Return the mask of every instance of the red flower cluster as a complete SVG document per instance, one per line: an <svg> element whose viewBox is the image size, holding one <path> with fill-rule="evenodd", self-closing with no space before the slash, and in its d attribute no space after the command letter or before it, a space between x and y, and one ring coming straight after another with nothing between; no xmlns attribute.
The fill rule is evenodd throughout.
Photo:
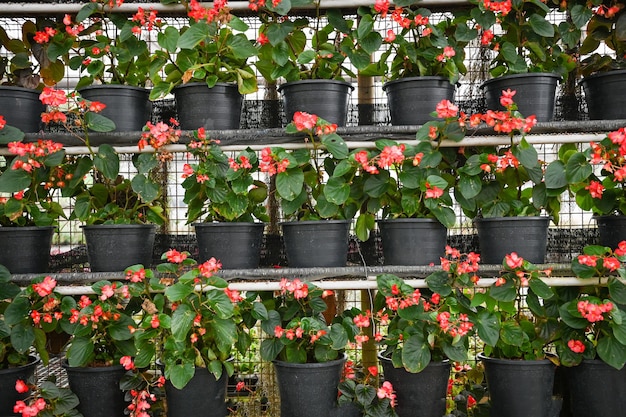
<svg viewBox="0 0 626 417"><path fill-rule="evenodd" d="M604 320L603 314L612 311L613 307L612 302L608 301L601 304L592 303L587 300L582 300L577 303L577 308L582 317L586 319L591 323L593 323Z"/></svg>

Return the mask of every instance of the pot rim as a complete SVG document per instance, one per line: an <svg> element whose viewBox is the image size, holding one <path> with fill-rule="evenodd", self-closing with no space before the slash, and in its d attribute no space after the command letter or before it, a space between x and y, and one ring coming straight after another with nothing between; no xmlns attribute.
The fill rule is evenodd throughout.
<svg viewBox="0 0 626 417"><path fill-rule="evenodd" d="M93 373L102 372L102 370L116 371L117 370L124 369L124 365L116 365L104 366L92 367L86 366L78 367L70 366L67 358L63 358L61 361L62 368L67 369L71 369L75 372L88 373Z"/></svg>
<svg viewBox="0 0 626 417"><path fill-rule="evenodd" d="M304 367L309 368L322 368L331 367L336 365L347 360L347 355L344 351L340 358L325 362L307 363L296 363L284 361L277 359L272 360L272 364L287 368L300 368Z"/></svg>
<svg viewBox="0 0 626 417"><path fill-rule="evenodd" d="M512 74L501 76L496 77L485 81L480 85L480 88L484 88L487 85L499 81L503 79L507 79L526 78L538 76L548 77L557 79L557 82L562 80L562 76L556 73L546 72L527 72L529 73Z"/></svg>
<svg viewBox="0 0 626 417"><path fill-rule="evenodd" d="M0 89L5 90L10 90L26 92L31 92L38 95L42 92L41 91L37 89L33 89L19 86L7 85L0 85Z"/></svg>
<svg viewBox="0 0 626 417"><path fill-rule="evenodd" d="M18 372L19 372L27 368L32 367L38 364L42 361L38 355L29 355L28 358L29 358L29 362L25 364L0 370L0 373L7 374Z"/></svg>
<svg viewBox="0 0 626 417"><path fill-rule="evenodd" d="M541 220L549 222L553 218L550 216L507 216L503 217L486 217L488 218L480 217L474 218L473 221L474 223L479 222L477 223L484 222L482 223L493 222L509 221L516 222L514 221L535 220Z"/></svg>
<svg viewBox="0 0 626 417"><path fill-rule="evenodd" d="M145 92L149 92L150 89L142 87L126 85L122 84L95 84L83 87L82 87L76 91L81 92L81 91L93 89L93 90L106 89L118 89L133 90Z"/></svg>
<svg viewBox="0 0 626 417"><path fill-rule="evenodd" d="M221 226L225 226L250 225L263 225L264 227L265 223L263 222L256 221L250 222L240 222L232 221L234 222L224 221L215 221L211 222L195 222L190 224L195 227L198 226L213 226L217 225Z"/></svg>
<svg viewBox="0 0 626 417"><path fill-rule="evenodd" d="M187 82L189 83L180 84L175 86L172 90L172 91L184 89L186 87L191 87L204 86L208 88L206 89L212 89L212 87L210 87L204 82ZM236 83L222 82L218 82L214 85L229 88L233 88L238 89L238 85Z"/></svg>
<svg viewBox="0 0 626 417"><path fill-rule="evenodd" d="M29 230L29 231L33 230L56 229L56 226L0 226L0 231L5 230L5 231L12 230Z"/></svg>
<svg viewBox="0 0 626 417"><path fill-rule="evenodd" d="M391 223L414 222L433 223L437 223L441 224L437 219L429 218L387 218L385 219L377 219L376 222L379 223Z"/></svg>
<svg viewBox="0 0 626 417"><path fill-rule="evenodd" d="M592 80L596 78L600 78L612 76L618 76L626 74L626 69L617 69L615 70L596 72L588 76L583 77L578 84L581 85L587 80L591 79Z"/></svg>
<svg viewBox="0 0 626 417"><path fill-rule="evenodd" d="M354 90L354 86L349 82L342 80L315 79L308 79L306 80L300 80L283 83L277 87L277 92L281 92L285 86L295 85L302 84L318 84L322 83L335 84L341 84L345 85L349 87L351 92Z"/></svg>
<svg viewBox="0 0 626 417"><path fill-rule="evenodd" d="M154 224L96 224L94 225L80 225L80 228L89 230L90 229L112 229L133 228L149 228L156 229L157 226Z"/></svg>
<svg viewBox="0 0 626 417"><path fill-rule="evenodd" d="M287 221L279 222L280 226L287 225L300 224L305 225L320 224L318 223L323 222L327 224L342 224L349 223L353 220L349 219L341 219L337 220L331 219L322 219L320 220L312 220L300 221L302 220Z"/></svg>
<svg viewBox="0 0 626 417"><path fill-rule="evenodd" d="M389 85L393 85L407 82L424 81L435 81L433 80L447 81L452 87L457 85L449 83L449 78L442 76L415 76L413 77L406 77L400 78L393 80L388 81L382 85L382 89L385 90L387 89Z"/></svg>
<svg viewBox="0 0 626 417"><path fill-rule="evenodd" d="M497 358L486 356L483 352L477 353L477 359L494 363L505 364L509 365L514 364L526 365L535 366L540 366L550 364L556 367L557 366L547 358L538 360L513 359Z"/></svg>
<svg viewBox="0 0 626 417"><path fill-rule="evenodd" d="M450 363L450 359L445 359L442 361L433 361L432 358L427 366L448 366ZM388 362L392 365L392 359L386 356L381 352L377 354L377 358L381 360L382 361ZM401 368L397 368L395 369L399 369Z"/></svg>

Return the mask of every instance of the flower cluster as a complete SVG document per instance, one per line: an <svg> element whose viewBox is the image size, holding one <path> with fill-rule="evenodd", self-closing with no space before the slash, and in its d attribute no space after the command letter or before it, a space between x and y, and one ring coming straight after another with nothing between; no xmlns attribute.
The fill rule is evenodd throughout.
<svg viewBox="0 0 626 417"><path fill-rule="evenodd" d="M178 123L175 119L170 119L171 126L163 122L158 122L155 124L147 122L143 130L144 130L138 143L139 150L143 150L148 145L152 147L158 154L157 158L162 162L172 161L174 155L164 147L178 142L182 133L180 129L177 129Z"/></svg>
<svg viewBox="0 0 626 417"><path fill-rule="evenodd" d="M394 275L381 275L377 277L378 291L375 301L375 307L379 312L374 315L374 322L383 317L388 332L379 341L384 347L383 355L387 356L396 364L401 364L410 372L419 372L425 368L431 360L439 360L450 359L463 362L467 357L468 338L472 332L474 325L470 318L470 311L463 307L459 297L465 297L460 291L452 290L454 284L448 284L448 272L440 271L436 275L432 275L427 278L428 289L422 290L413 288L400 278ZM443 294L437 292L436 288L442 290ZM383 326L382 320L376 325Z"/></svg>
<svg viewBox="0 0 626 417"><path fill-rule="evenodd" d="M377 366L370 366L365 369L361 367L356 367L353 361L347 360L344 366L343 377L338 387L339 391L338 403L340 408L349 405L356 406L366 417L370 417L375 415L391 417L396 416L395 409L397 402L396 394L392 385L389 381L382 381Z"/></svg>
<svg viewBox="0 0 626 417"><path fill-rule="evenodd" d="M298 279L290 280L282 279L280 285L280 290L274 293L266 292L260 294L262 303L269 307L267 317L261 319L261 328L270 337L262 341L261 348L261 355L264 360L272 360L277 359L297 363L325 362L337 359L349 341L354 341L359 330L351 318L334 317L333 310L329 315L325 316L328 306L325 301L335 296L331 290L323 290L310 283L303 282Z"/></svg>
<svg viewBox="0 0 626 417"><path fill-rule="evenodd" d="M38 384L33 384L20 379L16 380L15 389L19 394L29 394L25 400L17 400L13 408L14 413L23 417L34 417L41 416L58 417L73 416L79 414L76 408L80 402L77 397L68 387L57 387L54 377L50 378Z"/></svg>
<svg viewBox="0 0 626 417"><path fill-rule="evenodd" d="M583 357L589 359L598 358L616 369L621 369L626 362L625 348L626 340L621 336L626 326L622 318L624 314L621 307L626 300L622 293L626 288L617 275L623 276L624 268L622 264L626 259L626 241L622 241L616 250L601 246L588 246L583 249L583 253L572 261L572 271L581 279L592 279L596 283L579 287L577 292L568 291L561 289L557 290L561 337L557 344L557 349L562 365L573 366L579 364Z"/></svg>

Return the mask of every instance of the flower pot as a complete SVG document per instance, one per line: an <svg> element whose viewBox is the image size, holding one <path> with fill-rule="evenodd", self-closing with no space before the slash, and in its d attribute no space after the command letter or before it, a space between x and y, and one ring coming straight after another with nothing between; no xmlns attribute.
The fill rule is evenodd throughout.
<svg viewBox="0 0 626 417"><path fill-rule="evenodd" d="M106 107L100 114L112 120L116 126L115 131L120 132L141 131L147 121L150 121L152 108L152 104L149 98L150 90L144 88L131 86L110 84L111 85L94 85L82 88L78 90L83 98L92 101L96 101L104 103Z"/></svg>
<svg viewBox="0 0 626 417"><path fill-rule="evenodd" d="M31 361L26 365L5 369L0 369L0 399L0 416L14 416L13 409L16 401L26 399L30 393L18 393L15 389L16 380L35 382L33 379L36 368L39 362L39 359L35 357L30 357Z"/></svg>
<svg viewBox="0 0 626 417"><path fill-rule="evenodd" d="M124 417L126 408L128 404L125 400L125 394L120 388L120 381L126 372L123 366L119 365L104 367L71 367L65 362L61 363L66 372L70 389L78 398L80 402L77 408L80 413L85 417Z"/></svg>
<svg viewBox="0 0 626 417"><path fill-rule="evenodd" d="M41 119L41 113L46 112L46 106L42 104L39 99L40 91L31 89L13 86L0 86L0 113L5 119L7 124L17 128L21 130L25 133L32 133L39 132L42 126Z"/></svg>
<svg viewBox="0 0 626 417"><path fill-rule="evenodd" d="M425 76L423 77L409 77L387 82L383 86L383 90L386 92L392 125L421 125L434 119L430 114L434 111L438 103L443 100L454 100L455 86L449 82L448 78L437 76Z"/></svg>
<svg viewBox="0 0 626 417"><path fill-rule="evenodd" d="M0 264L4 265L12 274L30 273L44 273L48 271L52 240L55 229L53 226L35 226L31 227L0 227Z"/></svg>
<svg viewBox="0 0 626 417"><path fill-rule="evenodd" d="M259 267L261 245L264 229L264 223L236 222L219 222L217 223L193 223L195 230L199 251L199 263L205 262L213 256L221 262L224 269L254 269Z"/></svg>
<svg viewBox="0 0 626 417"><path fill-rule="evenodd" d="M300 111L316 115L331 123L335 123L339 126L346 126L350 95L354 88L350 83L336 80L301 80L283 84L278 87L278 91L282 94L284 108L287 124L291 121L295 112Z"/></svg>
<svg viewBox="0 0 626 417"><path fill-rule="evenodd" d="M225 370L217 381L214 375L205 368L196 367L194 375L187 385L181 389L177 389L168 381L166 381L165 390L167 405L167 417L203 417L209 415L216 417L225 417L228 413L226 403L226 397L228 376Z"/></svg>
<svg viewBox="0 0 626 417"><path fill-rule="evenodd" d="M337 407L338 386L346 358L344 354L343 358L323 363L308 363L300 364L273 360L279 390L281 417L313 417L330 416Z"/></svg>
<svg viewBox="0 0 626 417"><path fill-rule="evenodd" d="M560 409L558 400L553 399L553 391L555 371L556 367L550 360L514 360L489 358L479 353L478 358L484 363L492 416L505 417L558 417Z"/></svg>
<svg viewBox="0 0 626 417"><path fill-rule="evenodd" d="M446 410L446 396L451 365L449 361L437 362L430 362L425 369L418 373L411 373L402 368L395 368L390 358L379 355L379 359L382 365L384 379L390 382L397 395L397 402L396 411L399 417L440 417L444 415Z"/></svg>
<svg viewBox="0 0 626 417"><path fill-rule="evenodd" d="M129 265L142 264L146 267L150 266L152 262L154 241L156 232L156 226L149 224L104 224L98 225L82 226L86 242L90 268L91 272L113 272L124 271Z"/></svg>
<svg viewBox="0 0 626 417"><path fill-rule="evenodd" d="M423 219L404 218L400 219L381 220L377 221L380 231L384 260L384 265L428 265L432 263L437 264L445 251L447 229L441 223L434 219Z"/></svg>
<svg viewBox="0 0 626 417"><path fill-rule="evenodd" d="M486 104L486 108L490 110L506 110L500 103L500 99L503 90L515 90L516 94L513 96L513 100L517 105L519 111L525 118L534 114L539 122L548 122L553 120L554 115L556 88L557 84L561 78L560 75L549 73L525 73L504 76L495 78L484 82L481 86L484 92Z"/></svg>
<svg viewBox="0 0 626 417"><path fill-rule="evenodd" d="M568 384L568 393L572 417L605 416L615 416L622 415L626 409L626 366L619 371L600 360L583 360L581 364L575 367L567 368L566 372Z"/></svg>
<svg viewBox="0 0 626 417"><path fill-rule="evenodd" d="M598 242L600 245L607 246L614 250L618 247L619 242L626 240L626 216L621 215L617 216L613 215L609 215L605 216L594 216L595 221L596 220L599 238Z"/></svg>
<svg viewBox="0 0 626 417"><path fill-rule="evenodd" d="M243 100L243 96L239 93L237 84L223 83L218 83L210 89L205 82L179 85L173 89L176 105L177 114L181 129L188 130L195 130L201 127L211 130L226 130L239 129Z"/></svg>
<svg viewBox="0 0 626 417"><path fill-rule="evenodd" d="M626 70L614 70L595 74L584 78L580 83L583 89L587 105L589 118L592 120L626 119Z"/></svg>
<svg viewBox="0 0 626 417"><path fill-rule="evenodd" d="M321 220L319 221L298 221L281 223L288 266L293 267L345 267L347 262L350 222L349 220Z"/></svg>
<svg viewBox="0 0 626 417"><path fill-rule="evenodd" d="M528 216L524 217L513 217L479 218L473 220L478 232L481 260L486 264L501 264L505 256L511 252L515 252L524 259L536 264L544 263L547 246L547 235L550 218L543 216Z"/></svg>

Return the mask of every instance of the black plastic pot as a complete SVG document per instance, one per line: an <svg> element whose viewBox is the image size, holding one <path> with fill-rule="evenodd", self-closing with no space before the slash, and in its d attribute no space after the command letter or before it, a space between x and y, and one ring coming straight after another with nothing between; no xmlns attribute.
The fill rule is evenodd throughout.
<svg viewBox="0 0 626 417"><path fill-rule="evenodd" d="M177 86L173 89L176 105L177 114L181 129L188 130L195 130L201 127L211 130L228 130L239 129L243 100L243 96L239 93L237 84L223 83L218 83L210 89L206 83L189 83Z"/></svg>
<svg viewBox="0 0 626 417"><path fill-rule="evenodd" d="M124 392L120 389L120 381L126 372L123 366L119 365L107 367L69 367L65 361L62 365L66 372L70 388L75 395L79 398L80 403L77 408L80 413L85 417L124 417L126 408L128 404L125 400Z"/></svg>
<svg viewBox="0 0 626 417"><path fill-rule="evenodd" d="M5 119L7 124L20 129L25 133L33 133L38 132L42 129L41 114L46 111L46 106L42 104L39 99L40 91L26 88L11 86L0 86L0 113Z"/></svg>
<svg viewBox="0 0 626 417"><path fill-rule="evenodd" d="M587 105L589 118L592 120L626 119L626 70L617 70L613 71L598 73L584 78L580 83L583 88Z"/></svg>
<svg viewBox="0 0 626 417"><path fill-rule="evenodd" d="M568 384L568 394L572 417L607 416L619 416L626 412L626 366L619 371L600 360L583 360L581 364L575 367L567 368L566 372Z"/></svg>
<svg viewBox="0 0 626 417"><path fill-rule="evenodd" d="M314 114L331 123L335 123L339 126L346 126L350 95L354 88L350 83L337 80L301 80L282 84L278 87L278 91L282 94L285 115L287 123L292 121L294 113L298 111Z"/></svg>
<svg viewBox="0 0 626 417"><path fill-rule="evenodd" d="M438 103L443 100L447 100L454 101L455 86L449 82L448 78L436 76L425 76L423 77L408 77L388 82L383 85L383 90L386 91L391 120L392 125L421 125L434 119L430 114L435 110Z"/></svg>
<svg viewBox="0 0 626 417"><path fill-rule="evenodd" d="M330 416L337 407L338 386L346 357L323 363L306 363L302 364L279 361L273 361L280 395L280 417L315 417Z"/></svg>
<svg viewBox="0 0 626 417"><path fill-rule="evenodd" d="M534 114L539 122L545 122L552 121L554 117L555 101L556 90L557 84L561 78L560 75L549 73L524 73L504 76L495 78L484 82L481 86L484 92L487 109L494 110L502 110L506 109L500 103L500 98L503 90L511 89L516 91L513 100L517 105L519 111L525 118Z"/></svg>
<svg viewBox="0 0 626 417"><path fill-rule="evenodd" d="M491 406L491 416L498 417L558 417L561 403L553 398L553 389L556 366L550 360L514 360L489 358L479 353L478 357L484 364L487 381L489 398Z"/></svg>
<svg viewBox="0 0 626 417"><path fill-rule="evenodd" d="M547 249L547 235L550 218L543 216L523 216L519 217L479 218L473 220L478 232L481 260L486 264L501 264L506 255L515 252L524 259L536 264L544 263Z"/></svg>
<svg viewBox="0 0 626 417"><path fill-rule="evenodd" d="M599 245L607 246L612 249L616 249L621 241L626 240L626 216L620 215L621 216L608 215L606 216L594 216L595 221L596 220L599 238Z"/></svg>
<svg viewBox="0 0 626 417"><path fill-rule="evenodd" d="M224 269L254 269L259 267L261 245L264 228L264 223L232 222L221 222L217 223L193 223L199 250L199 262L204 262L213 256L221 262Z"/></svg>
<svg viewBox="0 0 626 417"><path fill-rule="evenodd" d="M350 220L321 220L319 221L297 221L281 223L288 267L344 267L347 262Z"/></svg>
<svg viewBox="0 0 626 417"><path fill-rule="evenodd" d="M48 271L52 240L55 229L53 226L31 227L0 227L0 264L4 265L12 274L28 273L43 273Z"/></svg>
<svg viewBox="0 0 626 417"><path fill-rule="evenodd" d="M82 97L91 101L96 101L104 103L106 107L100 114L110 119L115 123L117 132L141 131L145 124L150 120L152 108L152 104L149 98L150 90L145 88L123 85L112 85L94 85L82 88L79 91Z"/></svg>
<svg viewBox="0 0 626 417"><path fill-rule="evenodd" d="M156 226L149 224L104 224L102 225L81 226L86 240L90 270L94 272L112 272L123 271L130 265L141 264L148 268L152 264L153 249L156 231Z"/></svg>
<svg viewBox="0 0 626 417"><path fill-rule="evenodd" d="M228 413L227 407L225 402L227 389L228 376L226 372L222 372L221 377L217 381L214 375L205 368L196 367L194 375L187 385L181 389L177 389L166 380L165 389L167 404L167 417L204 417L208 415L215 417L225 417Z"/></svg>
<svg viewBox="0 0 626 417"><path fill-rule="evenodd" d="M379 355L379 359L382 365L384 378L392 384L397 396L397 402L396 411L399 417L440 417L444 415L446 410L446 395L451 366L449 361L429 363L424 370L418 373L411 373L402 368L395 368L389 358Z"/></svg>
<svg viewBox="0 0 626 417"><path fill-rule="evenodd" d="M30 392L20 394L15 389L16 380L35 382L33 379L36 368L39 362L39 359L35 357L31 357L31 362L22 366L0 370L0 416L14 416L13 409L16 401L26 399Z"/></svg>
<svg viewBox="0 0 626 417"><path fill-rule="evenodd" d="M428 265L432 263L438 263L445 251L447 229L439 221L432 219L422 219L403 218L399 219L380 220L377 222L380 230L384 260L384 265Z"/></svg>

